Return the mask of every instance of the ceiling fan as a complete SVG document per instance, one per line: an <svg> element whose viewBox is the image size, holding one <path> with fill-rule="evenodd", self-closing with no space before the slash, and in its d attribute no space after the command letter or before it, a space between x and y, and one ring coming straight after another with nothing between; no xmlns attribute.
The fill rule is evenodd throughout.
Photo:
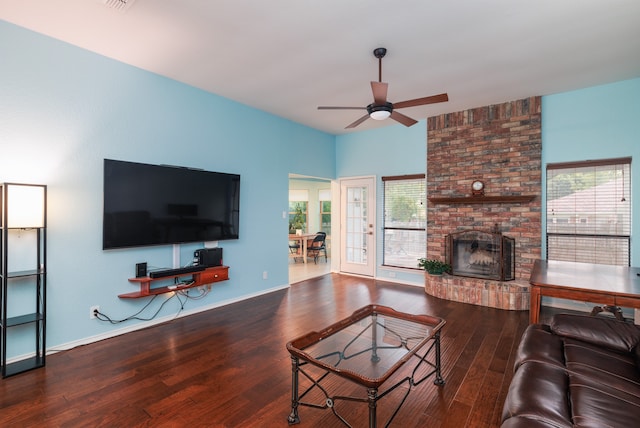
<svg viewBox="0 0 640 428"><path fill-rule="evenodd" d="M371 84L374 100L374 102L364 107L319 106L318 110L366 110L367 114L350 124L345 129L355 128L369 118L376 120L383 120L389 117L408 127L414 125L417 121L409 117L398 112L397 109L418 106L449 101L446 93L394 103L389 102L387 99L388 83L382 81L382 58L386 55L387 49L381 47L374 49L373 54L379 61L379 82L372 81Z"/></svg>

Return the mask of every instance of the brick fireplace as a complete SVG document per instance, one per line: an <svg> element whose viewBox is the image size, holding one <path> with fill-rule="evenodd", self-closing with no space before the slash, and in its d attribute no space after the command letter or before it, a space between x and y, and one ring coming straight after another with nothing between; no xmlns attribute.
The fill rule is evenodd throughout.
<svg viewBox="0 0 640 428"><path fill-rule="evenodd" d="M451 275L436 277L425 275L425 290L428 294L445 299L510 310L525 310L529 308L529 278L534 262L541 254L541 97L532 97L520 100L431 117L427 121L427 196L428 200L427 247L427 259L447 259L447 235L470 230L493 232L498 231L514 239L515 253L513 280L507 281ZM471 183L481 180L485 186L483 195L472 195Z"/></svg>

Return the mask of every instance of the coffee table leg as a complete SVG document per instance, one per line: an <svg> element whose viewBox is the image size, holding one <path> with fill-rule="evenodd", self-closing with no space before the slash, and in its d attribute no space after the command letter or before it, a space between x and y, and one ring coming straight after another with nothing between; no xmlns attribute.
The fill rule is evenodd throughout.
<svg viewBox="0 0 640 428"><path fill-rule="evenodd" d="M435 357L436 379L434 380L434 384L440 386L445 384L444 380L441 373L441 353L440 330L435 335Z"/></svg>
<svg viewBox="0 0 640 428"><path fill-rule="evenodd" d="M368 388L367 391L369 410L369 428L377 428L377 388Z"/></svg>
<svg viewBox="0 0 640 428"><path fill-rule="evenodd" d="M373 313L372 318L372 352L371 361L374 362L379 362L380 358L377 354L377 347L378 349L377 340L377 315Z"/></svg>
<svg viewBox="0 0 640 428"><path fill-rule="evenodd" d="M298 357L293 356L291 357L292 363L292 386L291 405L292 407L290 415L288 417L288 421L289 425L298 424L300 421L298 413L299 396L298 389L299 363Z"/></svg>

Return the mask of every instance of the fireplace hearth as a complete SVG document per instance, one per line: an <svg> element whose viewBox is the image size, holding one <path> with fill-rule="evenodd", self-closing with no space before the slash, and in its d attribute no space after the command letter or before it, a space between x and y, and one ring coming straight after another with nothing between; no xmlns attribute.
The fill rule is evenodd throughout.
<svg viewBox="0 0 640 428"><path fill-rule="evenodd" d="M501 281L510 281L515 279L515 239L498 232L486 232L481 230L473 229L464 231L452 233L446 236L447 261L452 267L452 275Z"/></svg>

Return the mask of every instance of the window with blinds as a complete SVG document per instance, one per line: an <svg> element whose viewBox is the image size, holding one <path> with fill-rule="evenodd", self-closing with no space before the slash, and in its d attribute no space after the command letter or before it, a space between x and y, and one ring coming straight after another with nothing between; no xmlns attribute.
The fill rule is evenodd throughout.
<svg viewBox="0 0 640 428"><path fill-rule="evenodd" d="M399 176L382 177L383 184L384 210L383 227L384 231L383 246L383 265L387 266L409 268L417 268L418 259L425 257L426 251L426 182L424 174Z"/></svg>
<svg viewBox="0 0 640 428"><path fill-rule="evenodd" d="M605 160L555 164L548 164L547 169L547 208L546 219L547 259L614 265L630 265L631 199L630 186L631 180L630 173L631 157Z"/></svg>

